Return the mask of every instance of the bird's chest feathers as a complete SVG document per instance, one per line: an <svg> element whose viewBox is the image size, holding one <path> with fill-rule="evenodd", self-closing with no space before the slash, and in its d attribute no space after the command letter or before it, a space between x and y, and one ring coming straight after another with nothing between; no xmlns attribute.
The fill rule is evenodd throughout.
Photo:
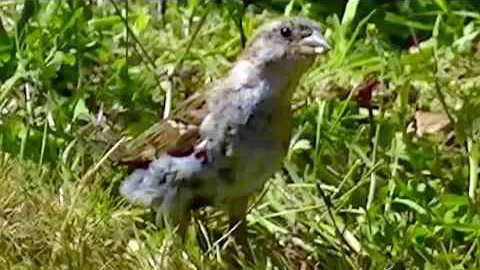
<svg viewBox="0 0 480 270"><path fill-rule="evenodd" d="M202 125L202 129L211 140L218 141L224 140L229 141L234 144L252 143L271 140L280 140L289 127L290 109L288 90L279 90L277 85L273 85L267 81L258 81L254 84L246 84L222 96L218 97L217 101L212 104L213 109L211 114L207 117Z"/></svg>
<svg viewBox="0 0 480 270"><path fill-rule="evenodd" d="M282 96L278 92L268 91L270 92L260 94L260 96L253 98L255 102L246 106L243 112L245 116L243 120L237 127L239 134L239 140L243 139L251 143L266 144L271 141L274 143L282 138L288 130L290 122L290 103Z"/></svg>
<svg viewBox="0 0 480 270"><path fill-rule="evenodd" d="M209 164L218 171L222 179L231 179L236 185L229 185L233 192L238 189L248 193L259 188L268 177L279 168L286 152L290 136L290 93L296 82L286 78L272 73L258 72L246 62L239 64L233 69L228 81L230 86L228 90L218 93L209 100L208 105L211 112L202 123L200 130L206 146L208 150ZM258 179L255 183L244 182L238 179Z"/></svg>
<svg viewBox="0 0 480 270"><path fill-rule="evenodd" d="M287 89L278 89L279 85L272 84L265 80L260 80L253 84L246 84L220 97L212 104L213 110L203 123L201 129L208 142L208 146L211 157L216 157L220 160L230 162L233 168L242 163L248 167L253 163L259 170L269 173L264 167L266 163L271 164L275 168L280 163L286 150L286 146L290 137L290 106L288 93Z"/></svg>
<svg viewBox="0 0 480 270"><path fill-rule="evenodd" d="M262 82L252 87L240 89L232 92L217 101L212 112L204 121L201 128L208 151L209 165L213 170L218 172L219 180L222 184L220 197L238 196L250 194L263 186L264 181L268 179L280 166L286 151L290 135L290 113L289 102L267 83Z"/></svg>

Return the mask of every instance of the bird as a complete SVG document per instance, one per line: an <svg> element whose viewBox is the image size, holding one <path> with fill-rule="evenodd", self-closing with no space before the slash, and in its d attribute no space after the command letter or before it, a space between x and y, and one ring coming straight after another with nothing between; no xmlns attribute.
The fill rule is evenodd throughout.
<svg viewBox="0 0 480 270"><path fill-rule="evenodd" d="M120 192L127 200L152 208L160 218L166 217L184 233L189 225L192 211L205 206L219 206L226 210L234 239L246 252L251 252L247 238L246 216L249 198L261 190L267 180L279 169L288 150L292 127L291 97L301 77L312 65L317 55L325 54L330 47L318 24L310 19L299 17L282 17L260 27L252 37L228 73L203 91L198 91L176 107L170 117L155 124L129 143L118 159L120 163L130 166L135 170L121 183Z"/></svg>

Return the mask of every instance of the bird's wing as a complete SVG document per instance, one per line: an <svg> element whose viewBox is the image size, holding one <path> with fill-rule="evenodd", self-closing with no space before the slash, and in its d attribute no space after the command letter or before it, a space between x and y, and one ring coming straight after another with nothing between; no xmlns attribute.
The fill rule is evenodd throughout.
<svg viewBox="0 0 480 270"><path fill-rule="evenodd" d="M200 92L192 96L183 102L173 112L171 117L161 122L154 125L128 144L118 158L119 163L125 164L134 167L143 167L148 164L162 153L166 152L174 156L182 156L191 153L195 144L200 137L199 131L199 127L205 117L208 113L206 98L204 93Z"/></svg>

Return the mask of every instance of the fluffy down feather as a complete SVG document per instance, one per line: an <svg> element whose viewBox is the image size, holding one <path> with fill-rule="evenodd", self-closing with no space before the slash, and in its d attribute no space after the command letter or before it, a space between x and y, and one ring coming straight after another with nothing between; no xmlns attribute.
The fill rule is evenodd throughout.
<svg viewBox="0 0 480 270"><path fill-rule="evenodd" d="M163 154L157 159L151 163L147 169L137 169L123 182L120 188L120 193L130 201L154 208L161 212L168 212L174 210L170 208L186 207L185 203L189 201L193 195L191 191L181 187L192 184L188 182L196 181L196 174L200 177L204 168L204 162L203 157L199 156L197 151L190 155L182 157L174 157L167 154ZM179 202L185 202L180 206Z"/></svg>

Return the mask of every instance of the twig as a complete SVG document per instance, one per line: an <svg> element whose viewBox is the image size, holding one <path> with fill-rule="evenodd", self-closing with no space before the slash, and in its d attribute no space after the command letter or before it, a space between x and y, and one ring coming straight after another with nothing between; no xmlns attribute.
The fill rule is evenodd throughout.
<svg viewBox="0 0 480 270"><path fill-rule="evenodd" d="M346 239L343 232L340 230L336 222L335 218L331 209L332 208L332 204L330 200L325 194L319 183L317 183L317 189L319 192L323 200L327 207L327 212L332 222L336 232L341 238L342 242L348 247L350 251L352 251L356 253L356 249L350 245L350 244Z"/></svg>
<svg viewBox="0 0 480 270"><path fill-rule="evenodd" d="M159 0L161 1L157 4L159 9L160 9L161 22L164 27L165 25L165 16L167 8L167 0Z"/></svg>
<svg viewBox="0 0 480 270"><path fill-rule="evenodd" d="M24 97L26 106L27 118L26 131L25 136L22 138L21 142L20 151L20 159L23 160L26 148L27 142L29 138L31 131L32 126L34 126L34 120L33 122L34 116L33 117L32 98L32 88L31 84L28 82L24 85L24 89L25 95Z"/></svg>
<svg viewBox="0 0 480 270"><path fill-rule="evenodd" d="M173 81L173 77L179 69L182 66L186 56L190 50L193 44L195 39L199 32L206 19L210 9L210 5L208 5L198 24L187 45L185 50L182 55L176 63L174 67L168 75L169 87L165 90L166 94L165 100L163 117L166 118L169 116L171 110L171 106ZM120 10L114 0L110 0L117 14L123 22L126 28L128 33L133 39L135 43L139 46L142 53L141 56L146 58L148 62L154 70L154 78L157 84L157 87L161 88L161 83L156 74L157 66L154 61L148 53L143 45L128 24L128 20L122 15Z"/></svg>
<svg viewBox="0 0 480 270"><path fill-rule="evenodd" d="M73 212L73 208L74 208L79 197L87 181L100 167L122 143L126 141L126 137L122 137L121 139L116 142L116 144L111 147L106 153L94 166L95 167L90 168L84 176L80 179L78 187L74 194L67 213L65 218L62 224L61 229L63 231L67 225Z"/></svg>
<svg viewBox="0 0 480 270"><path fill-rule="evenodd" d="M150 56L145 48L128 24L128 15L127 16L127 18L123 17L121 12L114 0L110 0L114 8L117 15L121 19L127 30L126 40L127 44L127 52L128 50L128 36L131 36L140 49L142 53L139 53L139 56L143 59L147 59L147 61L150 65L153 68L149 69L152 71L153 75L153 79L154 79L156 83L158 88L162 91L160 79L158 77L156 72L157 68L157 66L153 60L154 59ZM127 14L128 14L128 0L126 0L127 4ZM136 46L134 46L135 51L136 50ZM128 65L128 60L127 63Z"/></svg>
<svg viewBox="0 0 480 270"><path fill-rule="evenodd" d="M97 171L100 167L111 155L121 144L127 140L127 138L125 137L123 137L117 141L107 152L94 166L93 168L89 169L85 175L81 178L80 183L82 186L83 184L83 183Z"/></svg>
<svg viewBox="0 0 480 270"><path fill-rule="evenodd" d="M0 15L0 35L4 36L8 36L8 35L3 25L2 20Z"/></svg>
<svg viewBox="0 0 480 270"><path fill-rule="evenodd" d="M165 120L169 116L171 109L172 93L173 81L173 77L183 64L186 56L189 52L199 32L205 21L210 10L210 5L208 5L192 35L183 53L176 63L174 67L171 71L168 76L169 86L166 90L166 95L164 109L164 113L163 117Z"/></svg>
<svg viewBox="0 0 480 270"><path fill-rule="evenodd" d="M376 188L376 176L375 172L372 172L370 176L370 184L366 207L367 210L370 209L374 199L374 196ZM376 154L377 150L378 140L380 130L380 126L381 125L377 124L375 129L375 133L373 138L372 157L372 162L370 163L375 164L376 162Z"/></svg>
<svg viewBox="0 0 480 270"><path fill-rule="evenodd" d="M126 38L127 48L128 48L128 36L131 36L136 44L137 44L139 48L140 46L141 54L139 52L139 56L143 59L146 59L149 64L150 64L151 68L150 70L151 70L154 76L153 77L156 83L158 88L161 90L161 82L156 73L157 67L153 59L148 53L143 45L139 40L133 31L130 27L128 23L128 19L122 16L121 12L114 0L110 0L115 10L115 11L124 24L126 28L127 32ZM128 13L128 0L127 1L127 15ZM136 50L136 46L134 46L135 51ZM148 64L147 67L149 67ZM128 65L128 60L127 63ZM128 53L128 49L127 50Z"/></svg>
<svg viewBox="0 0 480 270"><path fill-rule="evenodd" d="M205 22L210 10L210 6L208 5L202 16L189 41L187 44L185 49L183 53L179 59L176 63L173 70L172 75L182 66L186 56L190 50L204 23Z"/></svg>
<svg viewBox="0 0 480 270"><path fill-rule="evenodd" d="M475 195L478 183L478 171L479 161L476 155L474 147L474 143L472 140L472 138L468 138L467 141L468 150L469 170L469 189L468 193L471 200L475 202Z"/></svg>
<svg viewBox="0 0 480 270"><path fill-rule="evenodd" d="M470 247L466 253L463 257L462 261L461 261L460 265L465 265L465 264L467 260L472 254L474 252L477 245L477 243L475 240L472 245Z"/></svg>
<svg viewBox="0 0 480 270"><path fill-rule="evenodd" d="M43 165L43 163L45 152L47 142L48 138L48 121L46 120L45 119L44 124L42 139L42 142L40 152L39 164L42 165Z"/></svg>
<svg viewBox="0 0 480 270"><path fill-rule="evenodd" d="M232 18L240 33L240 37L242 48L245 48L247 40L246 37L243 27L243 18L247 8L250 3L250 1L246 0L244 0L242 4L242 7L239 15L237 16L236 16L231 12L230 11L230 15Z"/></svg>
<svg viewBox="0 0 480 270"><path fill-rule="evenodd" d="M126 46L125 47L125 58L127 69L128 71L129 69L129 37L128 30L126 30L125 33ZM126 18L128 19L129 14L128 1L128 0L125 1L125 6ZM129 80L130 76L126 76L127 78L127 83ZM126 24L126 29L128 29L128 24Z"/></svg>
<svg viewBox="0 0 480 270"><path fill-rule="evenodd" d="M157 67L154 61L148 53L145 48L133 31L129 25L128 22L127 18L123 17L121 13L121 11L117 5L114 0L110 0L117 14L123 22L126 28L129 35L133 38L135 42L140 48L143 54L143 55L154 68L157 69Z"/></svg>
<svg viewBox="0 0 480 270"><path fill-rule="evenodd" d="M455 120L451 114L446 103L444 94L443 94L438 78L438 70L439 72L438 63L438 43L439 27L442 17L441 15L438 15L435 24L432 35L435 40L435 44L433 48L433 56L434 65L433 69L434 75L435 80L434 81L436 94L437 94L443 108L448 118L451 125L454 126L455 124Z"/></svg>
<svg viewBox="0 0 480 270"><path fill-rule="evenodd" d="M451 114L449 110L445 100L445 96L441 89L441 87L437 76L438 70L438 62L437 55L438 54L434 53L434 62L435 86L435 90L441 103L442 107L448 118L451 125L454 126L455 124L455 120Z"/></svg>

